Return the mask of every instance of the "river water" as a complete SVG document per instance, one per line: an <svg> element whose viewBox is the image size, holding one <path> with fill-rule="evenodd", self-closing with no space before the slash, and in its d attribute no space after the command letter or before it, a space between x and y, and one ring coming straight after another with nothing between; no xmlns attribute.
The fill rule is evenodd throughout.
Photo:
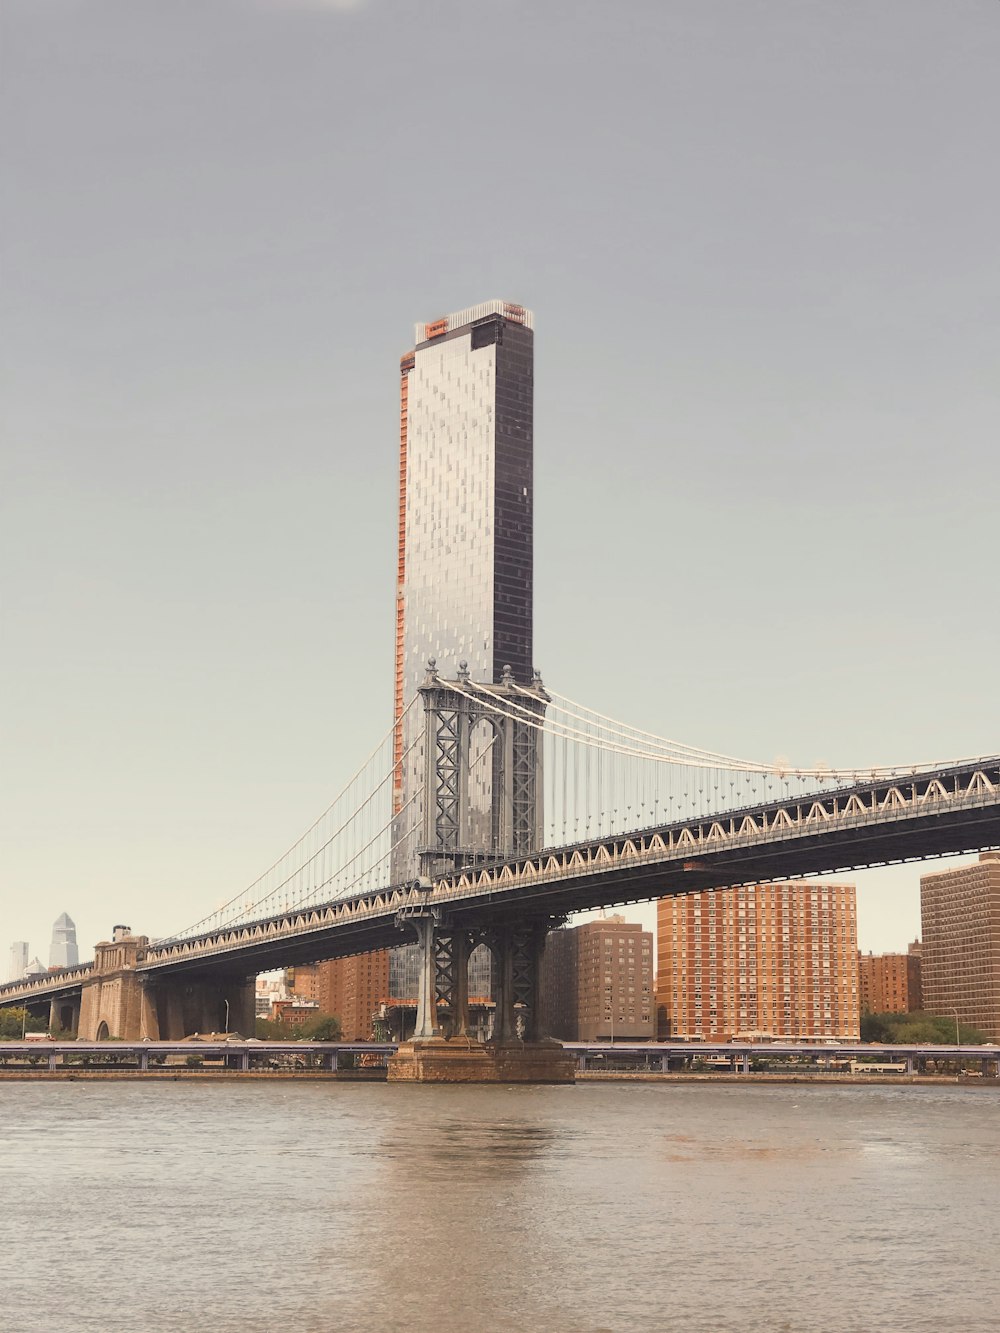
<svg viewBox="0 0 1000 1333"><path fill-rule="evenodd" d="M246 1083L0 1082L0 1330L4 1333L396 1333L632 1333L685 1333L910 1330L978 1332L1000 1328L996 1271L1000 1253L1000 1097L991 1089L662 1084L586 1084L562 1088L448 1088L296 1082Z"/></svg>

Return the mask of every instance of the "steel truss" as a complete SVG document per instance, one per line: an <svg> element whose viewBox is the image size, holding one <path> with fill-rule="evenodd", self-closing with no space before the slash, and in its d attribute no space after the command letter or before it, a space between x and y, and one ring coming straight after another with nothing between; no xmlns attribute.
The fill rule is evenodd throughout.
<svg viewBox="0 0 1000 1333"><path fill-rule="evenodd" d="M566 918L543 914L529 920L488 919L476 926L458 924L446 910L423 903L401 908L396 916L396 926L415 931L420 952L420 978L414 1039L425 1040L434 1037L468 1037L470 1030L469 1016L468 961L474 947L484 943L492 953L495 1010L490 1040L497 1043L540 1040L545 1036L542 1006L542 963L547 933Z"/></svg>
<svg viewBox="0 0 1000 1333"><path fill-rule="evenodd" d="M531 855L540 845L543 825L541 724L549 698L537 677L529 691L518 688L508 667L499 686L471 683L464 662L456 682L439 678L432 658L420 691L425 709L425 761L423 842L420 851L421 875L433 877L499 857ZM473 828L471 792L473 731L483 721L492 731L490 839L487 846ZM532 719L496 712L497 698L514 703Z"/></svg>

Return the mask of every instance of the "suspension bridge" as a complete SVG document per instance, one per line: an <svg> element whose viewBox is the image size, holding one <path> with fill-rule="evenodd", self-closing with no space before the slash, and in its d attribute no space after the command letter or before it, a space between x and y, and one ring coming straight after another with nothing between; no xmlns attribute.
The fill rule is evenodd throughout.
<svg viewBox="0 0 1000 1333"><path fill-rule="evenodd" d="M463 663L453 679L442 678L432 660L420 690L326 810L257 880L197 921L161 940L129 935L101 946L88 966L0 987L0 1005L49 1006L53 1021L87 1035L175 1039L211 1026L223 1003L244 1032L253 1017L247 979L268 969L385 948L417 939L422 961L415 1040L429 1044L441 1037L441 1013L448 1015L449 1035L467 1037L467 959L476 943L487 943L495 958L496 1041L540 1042L538 978L545 933L570 913L697 890L843 871L1000 847L1000 756L839 770L751 761L658 736L547 690L538 676L520 685L507 670L499 684L473 683Z"/></svg>

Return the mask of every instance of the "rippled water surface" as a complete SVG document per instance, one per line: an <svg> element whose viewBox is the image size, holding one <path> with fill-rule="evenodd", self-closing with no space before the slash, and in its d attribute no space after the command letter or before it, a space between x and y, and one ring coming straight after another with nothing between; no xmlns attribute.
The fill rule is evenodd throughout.
<svg viewBox="0 0 1000 1333"><path fill-rule="evenodd" d="M627 1331L701 1333L728 1331L951 1330L972 1333L1000 1328L995 1279L1000 1250L1000 1096L988 1089L586 1084L571 1088L445 1088L309 1083L96 1083L0 1083L0 1330L4 1333L193 1333L395 1333Z"/></svg>

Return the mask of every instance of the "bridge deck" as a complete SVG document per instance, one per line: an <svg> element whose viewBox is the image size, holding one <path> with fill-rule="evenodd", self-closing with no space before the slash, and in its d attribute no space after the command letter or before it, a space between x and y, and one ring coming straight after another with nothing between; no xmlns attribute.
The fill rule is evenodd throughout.
<svg viewBox="0 0 1000 1333"><path fill-rule="evenodd" d="M950 768L905 775L783 801L773 801L693 821L680 821L626 834L618 834L474 869L436 882L428 892L408 884L280 914L153 946L139 966L142 972L161 974L180 972L239 977L275 968L391 947L409 937L399 924L409 914L435 906L462 926L489 918L559 915L600 907L632 903L690 891L834 873L1000 847L1000 760L992 758ZM86 967L73 973L0 987L0 1005L48 999L78 988L87 979Z"/></svg>

